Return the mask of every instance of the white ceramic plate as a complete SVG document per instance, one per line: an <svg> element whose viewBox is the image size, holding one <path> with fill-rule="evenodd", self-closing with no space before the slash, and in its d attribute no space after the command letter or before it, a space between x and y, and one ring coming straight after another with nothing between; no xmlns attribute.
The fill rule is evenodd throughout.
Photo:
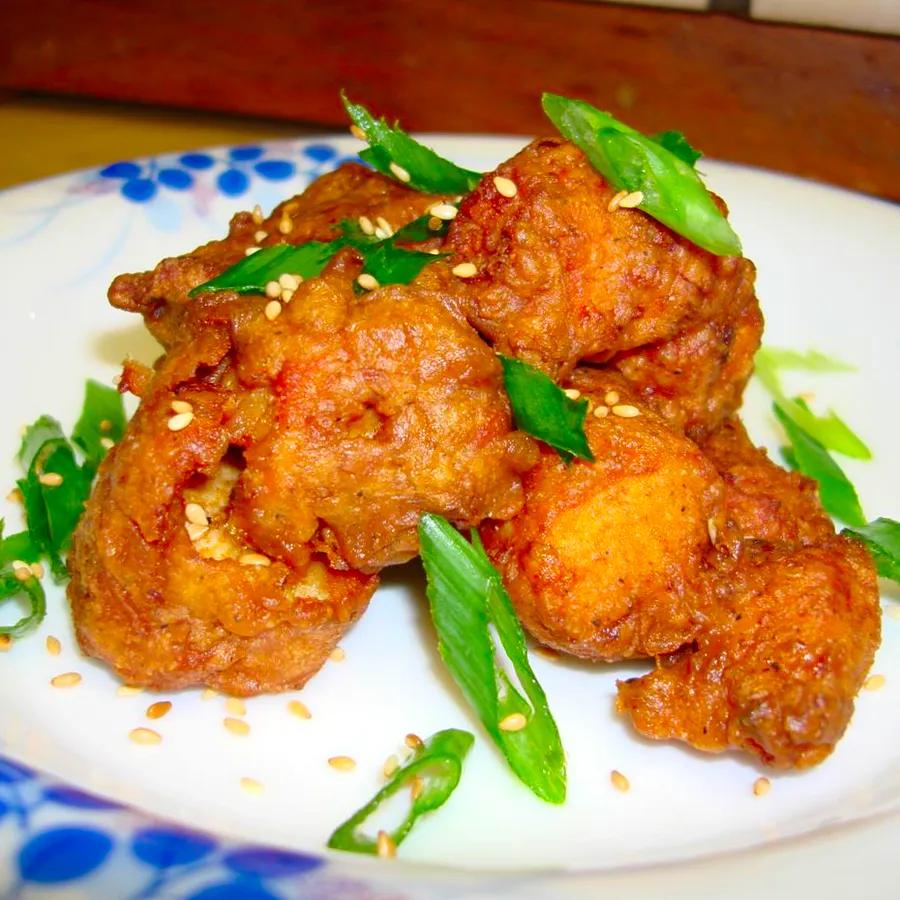
<svg viewBox="0 0 900 900"><path fill-rule="evenodd" d="M757 798L750 789L762 770L737 755L710 756L638 738L613 712L614 680L646 669L644 665L593 666L532 655L533 665L548 694L568 754L569 800L561 809L540 803L512 777L440 666L417 566L386 573L369 611L343 642L346 661L327 664L301 693L248 700L249 737L226 732L224 698L202 699L200 692L119 697L115 677L77 652L62 591L48 584L49 614L39 631L0 656L0 751L72 783L160 816L236 837L320 854L332 829L378 789L383 760L402 747L404 735L461 726L478 735L461 784L444 809L416 827L391 869L335 854L336 864L376 880L425 885L454 897L478 885L519 893L552 883L557 894L605 888L700 894L693 878L743 897L759 864L779 866L787 886L812 866L832 874L815 883L821 897L839 889L843 862L863 848L883 863L900 832L900 661L900 621L884 615L884 641L873 670L887 677L882 691L861 694L848 734L825 764L800 775L772 776L772 792ZM157 351L138 319L108 307L104 291L115 273L150 268L159 260L221 235L232 212L259 202L267 209L358 148L351 139L331 138L156 158L56 178L0 193L0 270L4 292L0 313L4 426L0 431L0 487L14 485L19 427L46 411L72 427L87 376L110 382L126 354L150 362ZM787 177L703 161L710 186L726 198L747 255L757 263L767 343L801 349L812 347L858 365L857 374L796 376L789 386L816 392L816 402L836 408L871 444L875 461L844 463L870 517L900 515L900 474L893 457L900 440L893 402L898 375L900 209L885 203ZM470 167L487 168L521 147L521 140L476 137L433 139L437 151ZM173 711L153 725L164 737L159 747L135 746L127 737L154 699L172 699ZM754 437L773 448L778 440L764 395L751 384L745 413ZM78 670L84 681L69 691L49 687L52 675ZM334 771L325 760L342 753L359 763L351 774ZM313 714L309 721L288 714L286 701L300 695ZM622 795L609 784L612 768L626 773L632 790ZM19 526L18 509L7 501L2 508L10 532ZM244 776L258 780L266 790L256 797L240 789ZM49 634L63 641L62 655L50 657L43 643ZM496 873L468 878L424 866ZM897 604L886 585L885 609ZM819 838L778 843L812 833ZM865 829L842 828L867 819Z"/></svg>

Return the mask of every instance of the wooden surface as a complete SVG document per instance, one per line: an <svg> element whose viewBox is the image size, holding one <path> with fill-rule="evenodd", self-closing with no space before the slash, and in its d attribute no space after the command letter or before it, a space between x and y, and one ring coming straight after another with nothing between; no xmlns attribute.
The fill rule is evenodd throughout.
<svg viewBox="0 0 900 900"><path fill-rule="evenodd" d="M345 122L337 97L339 88L414 130L537 133L549 130L537 102L542 89L584 97L648 131L676 126L710 156L784 170L900 199L900 41L894 38L758 23L718 14L678 12L549 0L425 2L390 0L366 4L344 0L259 0L253 4L222 0L121 0L5 0L0 6L0 86L243 113L342 128Z"/></svg>

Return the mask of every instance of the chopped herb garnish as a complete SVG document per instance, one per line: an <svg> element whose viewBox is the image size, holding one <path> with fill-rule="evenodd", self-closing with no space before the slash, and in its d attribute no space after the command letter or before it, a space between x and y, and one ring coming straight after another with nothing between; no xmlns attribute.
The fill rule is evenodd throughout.
<svg viewBox="0 0 900 900"><path fill-rule="evenodd" d="M694 168L697 161L703 154L694 148L687 140L682 132L675 130L668 130L650 136L650 139L657 143L679 158L688 165Z"/></svg>
<svg viewBox="0 0 900 900"><path fill-rule="evenodd" d="M800 353L774 348L761 348L755 356L755 373L761 383L769 392L784 414L790 418L797 426L828 450L832 450L853 458L868 460L873 456L867 446L838 415L831 410L824 416L816 415L804 404L787 396L782 387L779 375L780 370L801 368L821 372L849 371L851 367L815 351Z"/></svg>
<svg viewBox="0 0 900 900"><path fill-rule="evenodd" d="M11 568L0 569L0 604L17 597L25 599L29 606L28 612L13 624L8 626L0 625L0 634L16 638L22 637L30 631L37 627L46 615L46 597L40 581L34 576L30 575L23 580L19 579Z"/></svg>
<svg viewBox="0 0 900 900"><path fill-rule="evenodd" d="M481 173L462 168L438 155L431 149L415 140L397 126L390 126L382 119L375 119L363 105L352 103L342 91L341 96L345 109L353 122L363 133L370 146L360 153L361 158L378 171L422 192L437 194L463 194L473 189L481 179Z"/></svg>
<svg viewBox="0 0 900 900"><path fill-rule="evenodd" d="M900 522L887 518L879 518L867 524L842 530L843 534L861 541L866 545L872 555L879 575L900 583Z"/></svg>
<svg viewBox="0 0 900 900"><path fill-rule="evenodd" d="M427 592L441 656L461 690L521 781L543 800L562 804L566 794L565 757L559 734L544 693L529 664L525 638L499 574L491 564L474 530L471 544L442 517L426 513L420 520L419 531L422 559L427 578ZM514 676L501 661L503 652L511 665ZM525 696L512 681L515 676Z"/></svg>
<svg viewBox="0 0 900 900"><path fill-rule="evenodd" d="M550 445L565 459L575 456L588 461L594 460L584 429L584 425L589 403L584 399L572 400L544 373L523 361L501 355L500 360L503 368L504 382L517 427Z"/></svg>
<svg viewBox="0 0 900 900"><path fill-rule="evenodd" d="M439 731L416 749L411 761L394 773L382 789L365 805L335 830L328 841L328 846L334 849L371 854L378 854L378 838L362 832L366 822L392 795L405 788L410 790L410 808L401 823L391 831L384 830L395 848L401 843L421 816L442 806L459 783L463 762L475 738L468 732L455 729Z"/></svg>
<svg viewBox="0 0 900 900"><path fill-rule="evenodd" d="M121 397L117 391L92 380L88 380L86 384L84 403L81 415L72 433L72 442L82 450L89 465L95 470L107 453L110 442L115 443L121 440L124 433L126 420Z"/></svg>
<svg viewBox="0 0 900 900"><path fill-rule="evenodd" d="M742 251L739 239L687 158L689 145L676 140L671 133L650 138L585 102L545 92L542 99L543 110L562 134L580 148L603 177L616 189L643 193L643 198L637 207L704 249L719 255L740 255Z"/></svg>
<svg viewBox="0 0 900 900"><path fill-rule="evenodd" d="M806 431L776 402L773 406L774 413L784 428L791 445L786 457L789 465L818 482L820 499L826 511L846 524L856 526L865 525L866 521L855 488L824 446ZM803 410L804 403L793 401Z"/></svg>

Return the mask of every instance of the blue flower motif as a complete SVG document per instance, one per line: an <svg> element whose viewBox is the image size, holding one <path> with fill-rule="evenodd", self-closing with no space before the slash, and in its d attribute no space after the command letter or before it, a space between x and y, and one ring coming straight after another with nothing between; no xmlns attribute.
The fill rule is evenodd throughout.
<svg viewBox="0 0 900 900"><path fill-rule="evenodd" d="M337 155L337 150L333 145L324 143L306 145L301 152L318 164L323 163L335 158Z"/></svg>
<svg viewBox="0 0 900 900"><path fill-rule="evenodd" d="M216 179L216 183L220 191L228 196L238 196L246 192L250 183L249 177L241 170L234 168L228 168L219 174Z"/></svg>
<svg viewBox="0 0 900 900"><path fill-rule="evenodd" d="M208 836L183 829L156 827L138 830L133 837L131 849L136 857L154 868L161 869L191 864L209 855L217 846L216 841Z"/></svg>
<svg viewBox="0 0 900 900"><path fill-rule="evenodd" d="M115 179L132 179L138 177L141 172L141 167L132 162L120 161L107 166L99 171L100 176L104 178Z"/></svg>
<svg viewBox="0 0 900 900"><path fill-rule="evenodd" d="M264 878L281 878L315 869L322 864L322 860L312 856L298 853L265 848L251 848L239 849L225 856L223 862L231 870L242 875L253 876Z"/></svg>
<svg viewBox="0 0 900 900"><path fill-rule="evenodd" d="M182 169L176 168L162 168L158 174L158 179L159 183L176 190L184 190L190 188L194 182L193 176L188 172Z"/></svg>
<svg viewBox="0 0 900 900"><path fill-rule="evenodd" d="M231 148L228 152L229 158L235 161L251 161L259 159L265 152L263 148L255 145L248 145L246 146L240 146Z"/></svg>
<svg viewBox="0 0 900 900"><path fill-rule="evenodd" d="M211 155L204 153L188 153L180 156L178 160L181 165L187 168L200 171L210 169L215 163L215 159Z"/></svg>
<svg viewBox="0 0 900 900"><path fill-rule="evenodd" d="M79 879L92 872L103 864L113 847L113 841L106 833L92 828L62 827L40 832L25 843L18 855L19 876L26 882L45 884L56 884Z"/></svg>
<svg viewBox="0 0 900 900"><path fill-rule="evenodd" d="M295 174L296 168L293 163L285 160L275 159L277 160L268 160L257 163L253 168L261 177L275 181L287 179Z"/></svg>

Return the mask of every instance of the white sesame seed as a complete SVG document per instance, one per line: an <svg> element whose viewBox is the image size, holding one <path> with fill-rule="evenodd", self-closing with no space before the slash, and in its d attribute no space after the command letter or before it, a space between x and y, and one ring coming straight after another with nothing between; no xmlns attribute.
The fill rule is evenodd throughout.
<svg viewBox="0 0 900 900"><path fill-rule="evenodd" d="M765 796L771 789L771 783L769 779L765 777L759 777L754 782L752 790L755 796Z"/></svg>
<svg viewBox="0 0 900 900"><path fill-rule="evenodd" d="M417 750L424 746L424 743L420 736L414 733L408 733L405 737L404 741L407 747L413 750Z"/></svg>
<svg viewBox="0 0 900 900"><path fill-rule="evenodd" d="M364 290L376 290L379 286L378 282L370 273L362 273L357 277L357 282Z"/></svg>
<svg viewBox="0 0 900 900"><path fill-rule="evenodd" d="M198 540L209 531L208 525L206 525L190 522L185 522L185 528L189 538L192 543Z"/></svg>
<svg viewBox="0 0 900 900"><path fill-rule="evenodd" d="M444 221L449 221L455 218L458 212L457 208L454 205L445 203L438 203L431 207L429 211L430 215Z"/></svg>
<svg viewBox="0 0 900 900"><path fill-rule="evenodd" d="M107 450L111 449L115 446L115 442L111 438L105 437L100 437L100 443L101 447Z"/></svg>
<svg viewBox="0 0 900 900"><path fill-rule="evenodd" d="M379 226L374 229L374 236L380 240L386 240L391 236L384 229Z"/></svg>
<svg viewBox="0 0 900 900"><path fill-rule="evenodd" d="M300 718L309 719L311 718L311 714L307 706L302 701L294 699L288 702L288 709L291 714Z"/></svg>
<svg viewBox="0 0 900 900"><path fill-rule="evenodd" d="M68 672L56 676L51 679L50 683L53 687L60 688L67 688L77 686L82 680L82 676L76 672Z"/></svg>
<svg viewBox="0 0 900 900"><path fill-rule="evenodd" d="M343 648L339 647L335 647L329 655L329 659L334 662L340 662L345 660L346 654Z"/></svg>
<svg viewBox="0 0 900 900"><path fill-rule="evenodd" d="M171 701L158 701L151 704L148 707L145 714L148 718L154 720L159 719L168 714L172 707Z"/></svg>
<svg viewBox="0 0 900 900"><path fill-rule="evenodd" d="M207 514L203 506L195 502L190 502L185 505L184 511L186 520L189 522L202 525L208 525L209 522Z"/></svg>
<svg viewBox="0 0 900 900"><path fill-rule="evenodd" d="M264 289L265 296L272 299L277 299L280 295L282 290L281 286L277 280L272 280L267 282Z"/></svg>
<svg viewBox="0 0 900 900"><path fill-rule="evenodd" d="M282 306L279 300L272 299L266 305L264 311L265 317L270 321L274 321L282 313Z"/></svg>
<svg viewBox="0 0 900 900"><path fill-rule="evenodd" d="M251 246L246 248L244 252L246 257L248 257L262 249L258 246Z"/></svg>
<svg viewBox="0 0 900 900"><path fill-rule="evenodd" d="M24 499L21 490L18 488L13 488L6 497L6 501L13 503L22 503Z"/></svg>
<svg viewBox="0 0 900 900"><path fill-rule="evenodd" d="M493 181L494 185L499 193L506 198L511 198L516 196L517 192L517 186L515 182L508 178L501 176L494 176Z"/></svg>
<svg viewBox="0 0 900 900"><path fill-rule="evenodd" d="M294 274L284 273L278 277L278 282L282 289L296 290L299 286L299 282Z"/></svg>
<svg viewBox="0 0 900 900"><path fill-rule="evenodd" d="M609 408L604 405L599 405L594 408L593 415L597 418L604 418L608 416L609 412Z"/></svg>
<svg viewBox="0 0 900 900"><path fill-rule="evenodd" d="M268 236L268 233L264 230L260 229L255 232L253 236L254 237L254 241L258 244L262 243Z"/></svg>
<svg viewBox="0 0 900 900"><path fill-rule="evenodd" d="M374 235L375 231L375 227L369 217L362 215L358 217L358 223L361 230L367 235Z"/></svg>
<svg viewBox="0 0 900 900"><path fill-rule="evenodd" d="M642 191L635 191L626 194L619 202L619 208L636 208L644 199L644 195Z"/></svg>
<svg viewBox="0 0 900 900"><path fill-rule="evenodd" d="M55 487L60 486L63 482L63 477L61 474L53 472L47 472L40 475L38 479L41 485L49 487Z"/></svg>
<svg viewBox="0 0 900 900"><path fill-rule="evenodd" d="M262 224L263 220L263 215L261 207L259 204L256 204L253 209L251 214L253 222L258 225Z"/></svg>
<svg viewBox="0 0 900 900"><path fill-rule="evenodd" d="M45 646L48 653L52 656L58 656L61 651L61 644L58 638L51 635L46 638Z"/></svg>
<svg viewBox="0 0 900 900"><path fill-rule="evenodd" d="M717 537L717 527L714 518L710 517L707 521L707 530L710 541L711 544L715 545Z"/></svg>
<svg viewBox="0 0 900 900"><path fill-rule="evenodd" d="M885 675L877 674L869 677L865 682L863 686L866 691L877 691L884 687L886 683Z"/></svg>
<svg viewBox="0 0 900 900"><path fill-rule="evenodd" d="M463 278L469 278L477 275L478 269L472 262L465 262L458 264L452 268L452 273L458 277Z"/></svg>
<svg viewBox="0 0 900 900"><path fill-rule="evenodd" d="M244 792L254 796L258 796L262 794L265 789L263 784L257 780L249 777L242 777L240 780L240 786Z"/></svg>
<svg viewBox="0 0 900 900"><path fill-rule="evenodd" d="M248 723L242 719L227 717L223 720L223 724L226 729L237 736L247 736L250 732L250 727Z"/></svg>
<svg viewBox="0 0 900 900"><path fill-rule="evenodd" d="M235 697L227 697L225 701L226 711L230 714L236 716L246 716L246 704L241 698Z"/></svg>
<svg viewBox="0 0 900 900"><path fill-rule="evenodd" d="M389 168L396 178L402 182L407 183L410 181L410 176L409 172L395 162L391 161Z"/></svg>
<svg viewBox="0 0 900 900"><path fill-rule="evenodd" d="M35 578L40 579L44 577L45 571L43 565L39 562L35 562L30 565L30 572Z"/></svg>
<svg viewBox="0 0 900 900"><path fill-rule="evenodd" d="M142 745L155 745L161 743L162 739L161 735L154 730L142 727L138 727L129 732L129 737L132 742Z"/></svg>
<svg viewBox="0 0 900 900"><path fill-rule="evenodd" d="M123 684L118 687L116 692L118 696L124 697L127 696L132 696L143 692L143 688L139 686L129 685L125 685Z"/></svg>
<svg viewBox="0 0 900 900"><path fill-rule="evenodd" d="M7 634L2 634L0 637L0 651L4 652L8 650L12 645L12 638Z"/></svg>
<svg viewBox="0 0 900 900"><path fill-rule="evenodd" d="M610 200L607 208L609 212L615 211L619 206L621 202L628 194L626 190L621 190L614 195Z"/></svg>
<svg viewBox="0 0 900 900"><path fill-rule="evenodd" d="M290 303L293 298L295 291L290 289L283 289L281 296L281 302L284 304Z"/></svg>
<svg viewBox="0 0 900 900"><path fill-rule="evenodd" d="M379 830L377 834L376 843L377 856L380 858L392 858L396 857L397 849L396 843L387 832L383 830Z"/></svg>
<svg viewBox="0 0 900 900"><path fill-rule="evenodd" d="M328 759L328 764L333 768L340 771L351 771L356 768L356 762L352 757L346 756L335 756Z"/></svg>
<svg viewBox="0 0 900 900"><path fill-rule="evenodd" d="M365 141L366 139L365 134L356 124L351 125L349 130L352 135L360 140Z"/></svg>
<svg viewBox="0 0 900 900"><path fill-rule="evenodd" d="M443 228L444 224L443 220L435 216L431 216L427 224L429 230L437 232Z"/></svg>
<svg viewBox="0 0 900 900"><path fill-rule="evenodd" d="M502 731L511 732L516 732L525 728L528 722L526 717L521 713L511 713L498 722L498 726Z"/></svg>
<svg viewBox="0 0 900 900"><path fill-rule="evenodd" d="M212 688L206 687L201 693L201 700L206 701L218 696L218 692Z"/></svg>
<svg viewBox="0 0 900 900"><path fill-rule="evenodd" d="M399 761L396 754L391 754L385 761L382 768L382 771L385 778L389 778L396 772L399 767Z"/></svg>
<svg viewBox="0 0 900 900"><path fill-rule="evenodd" d="M167 426L170 431L176 432L184 429L193 422L194 414L191 412L185 412L174 415L168 419Z"/></svg>
<svg viewBox="0 0 900 900"><path fill-rule="evenodd" d="M566 397L571 400L575 400L580 399L581 393L578 389L571 388L563 390L563 392Z"/></svg>
<svg viewBox="0 0 900 900"><path fill-rule="evenodd" d="M170 409L175 413L188 413L193 411L193 406L190 402L176 399L170 402Z"/></svg>
<svg viewBox="0 0 900 900"><path fill-rule="evenodd" d="M278 228L280 234L285 235L290 233L293 229L293 221L289 217L285 216L279 221Z"/></svg>
<svg viewBox="0 0 900 900"><path fill-rule="evenodd" d="M394 232L393 228L389 222L382 216L376 216L376 224L386 235L388 237L392 236Z"/></svg>
<svg viewBox="0 0 900 900"><path fill-rule="evenodd" d="M253 552L243 553L238 559L238 561L241 565L248 566L257 566L266 567L271 565L271 560L265 555Z"/></svg>
<svg viewBox="0 0 900 900"><path fill-rule="evenodd" d="M627 777L617 770L612 770L610 774L610 779L612 784L615 789L621 792L627 792L630 788L630 783Z"/></svg>
<svg viewBox="0 0 900 900"><path fill-rule="evenodd" d="M626 418L633 418L640 415L640 410L634 406L626 404L612 406L612 411L615 416Z"/></svg>

